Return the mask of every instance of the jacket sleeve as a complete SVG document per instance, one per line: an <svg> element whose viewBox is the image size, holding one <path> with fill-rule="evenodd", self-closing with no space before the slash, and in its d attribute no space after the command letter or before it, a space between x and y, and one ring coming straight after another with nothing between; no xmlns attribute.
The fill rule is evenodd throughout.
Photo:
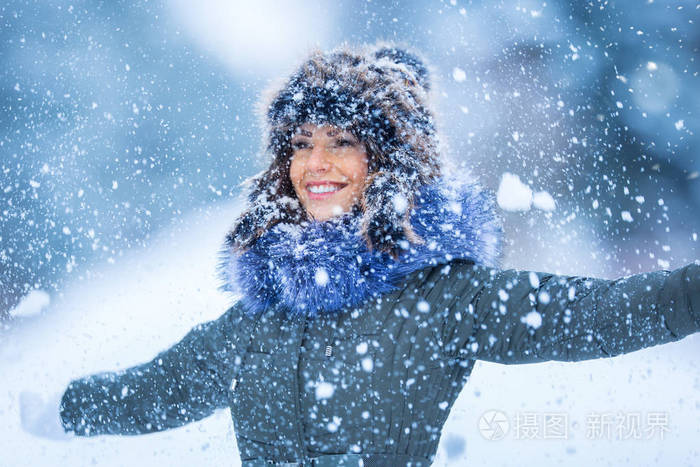
<svg viewBox="0 0 700 467"><path fill-rule="evenodd" d="M76 380L70 383L61 400L61 419L65 429L78 435L89 436L104 434L132 435L164 430L204 418L217 409L228 406L228 390L231 372L240 364L235 339L235 332L239 320L236 305L216 320L196 326L177 344L159 354L151 361L122 371L97 374Z"/></svg>
<svg viewBox="0 0 700 467"><path fill-rule="evenodd" d="M529 363L551 360L576 361L613 356L680 339L700 330L700 265L692 264L673 271L659 271L635 275L615 280L608 280L512 270L500 270L460 262L451 264L449 273L441 272L446 283L441 296L446 299L441 341L448 355L510 364Z"/></svg>

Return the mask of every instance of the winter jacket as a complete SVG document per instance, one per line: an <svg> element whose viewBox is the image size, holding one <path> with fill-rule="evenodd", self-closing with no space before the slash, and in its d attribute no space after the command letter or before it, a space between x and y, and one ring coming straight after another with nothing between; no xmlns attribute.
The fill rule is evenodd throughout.
<svg viewBox="0 0 700 467"><path fill-rule="evenodd" d="M513 364L553 360L575 361L612 356L679 339L700 329L700 266L693 264L671 272L659 271L611 281L496 268L498 230L485 198L471 186L455 197L435 190L423 192L412 222L423 243L408 244L399 259L363 248L351 219L274 229L243 255L231 255L223 269L244 297L216 320L197 326L178 343L147 363L119 372L94 375L72 382L63 397L61 416L65 427L79 435L138 434L167 429L206 417L216 409L230 407L243 466L288 462L292 465L331 465L363 459L365 465L430 465L436 453L442 427L476 360Z"/></svg>

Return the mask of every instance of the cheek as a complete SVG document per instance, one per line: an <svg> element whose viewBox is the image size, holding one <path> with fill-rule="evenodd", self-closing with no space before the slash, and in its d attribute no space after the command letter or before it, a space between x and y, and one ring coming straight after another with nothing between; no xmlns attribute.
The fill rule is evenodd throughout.
<svg viewBox="0 0 700 467"><path fill-rule="evenodd" d="M363 184L367 176L368 172L368 165L365 157L363 157L353 161L353 163L348 167L346 172L355 183L359 184Z"/></svg>
<svg viewBox="0 0 700 467"><path fill-rule="evenodd" d="M303 176L303 165L296 159L292 159L289 166L289 177L295 190L298 194L298 187L301 180Z"/></svg>

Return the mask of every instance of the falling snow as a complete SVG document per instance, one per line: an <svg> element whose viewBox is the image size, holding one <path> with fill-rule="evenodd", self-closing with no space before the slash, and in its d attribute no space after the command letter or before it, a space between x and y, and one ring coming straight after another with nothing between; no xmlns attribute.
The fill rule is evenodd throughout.
<svg viewBox="0 0 700 467"><path fill-rule="evenodd" d="M329 281L329 277L327 271L323 268L317 268L314 275L314 279L317 285L321 287L323 287L327 285Z"/></svg>
<svg viewBox="0 0 700 467"><path fill-rule="evenodd" d="M326 382L319 382L316 386L315 392L316 396L316 399L320 400L324 399L328 399L332 397L335 391L335 387L333 384Z"/></svg>
<svg viewBox="0 0 700 467"><path fill-rule="evenodd" d="M518 3L445 1L426 6L391 2L339 3L331 14L290 4L265 11L241 3L232 10L218 2L133 2L128 9L103 6L9 0L2 10L4 62L0 179L0 355L7 391L1 402L8 465L96 464L233 465L230 417L215 415L194 428L141 438L95 438L64 444L30 436L21 428L16 395L28 389L61 392L70 379L141 362L177 341L192 325L218 317L231 303L216 292L213 277L222 237L244 206L233 200L244 193L244 182L270 160L269 148L261 147L255 104L263 83L274 80L313 45L392 38L424 53L433 74L430 88L438 116L433 123L442 137L436 151L446 160L445 175L473 178L494 195L506 233L500 252L503 268L602 277L625 276L661 269L672 270L698 258L700 190L697 47L700 36L693 2ZM513 405L513 376L520 396L539 411L607 411L581 381L605 380L617 389L606 403L645 412L651 410L638 389L662 385L669 401L697 400L690 346L680 343L674 349L650 348L645 356L569 365L513 367L511 377L496 363L479 363L443 429L430 419L399 429L406 446L427 432L441 440L435 465L498 464L482 434L465 432L488 409L501 406L511 417L521 409ZM391 310L407 333L441 323L426 333L432 337L391 361L407 375L391 389L418 398L432 394L431 410L447 411L450 404L430 378L450 371L475 362L455 351L483 357L511 343L491 325L476 342L461 330L472 331L485 316L511 320L530 335L569 333L584 315L570 311L553 317L548 310L596 295L581 281L561 288L545 274L529 272L495 289L482 284L487 309L438 307L434 296L404 289L411 302ZM379 411L369 402L381 398L379 375L388 375L381 330L361 321L362 309L348 313L348 327L330 328L309 358L321 363L298 388L307 393L319 432L353 452L367 450L368 439L337 439L356 425L375 427ZM631 448L612 439L609 448L593 449L574 435L560 448L523 452L523 445L504 438L501 451L536 464L595 464L602 455L610 465L689 462L697 408L672 404L667 409L678 428L671 437ZM337 270L314 263L308 250L293 253L312 265L303 279L323 302L339 283ZM400 218L420 201L417 191L388 196L384 208ZM262 360L271 375L274 348L256 342L255 356L234 363ZM638 316L622 306L625 328L642 338ZM430 278L446 282L461 269L449 262ZM439 225L442 237L455 240L466 234L459 225ZM119 385L111 399L133 399L135 385ZM244 374L228 388L236 398L247 385ZM448 201L440 210L462 216L462 203ZM466 282L445 292L445 300L458 300ZM598 345L591 328L576 338ZM353 267L371 271L371 264L353 260ZM411 250L411 241L397 240L402 252ZM421 413L407 401L402 411ZM415 355L430 355L429 366ZM394 159L408 156L397 147Z"/></svg>
<svg viewBox="0 0 700 467"><path fill-rule="evenodd" d="M529 210L532 204L532 189L522 182L519 176L506 172L502 176L497 195L497 201L499 206L506 211L524 211Z"/></svg>
<svg viewBox="0 0 700 467"><path fill-rule="evenodd" d="M455 82L462 82L466 80L466 73L463 69L456 67L455 67L452 72L452 76Z"/></svg>
<svg viewBox="0 0 700 467"><path fill-rule="evenodd" d="M530 311L527 315L523 317L523 322L534 329L538 329L542 324L542 316L539 312L535 311Z"/></svg>
<svg viewBox="0 0 700 467"><path fill-rule="evenodd" d="M532 198L533 206L541 210L546 211L552 211L556 208L556 204L552 196L548 192L544 191L539 191L534 193Z"/></svg>

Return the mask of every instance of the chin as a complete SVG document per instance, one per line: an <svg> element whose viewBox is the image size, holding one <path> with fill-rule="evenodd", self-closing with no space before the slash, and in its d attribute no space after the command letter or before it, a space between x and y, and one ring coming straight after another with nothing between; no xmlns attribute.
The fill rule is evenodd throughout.
<svg viewBox="0 0 700 467"><path fill-rule="evenodd" d="M316 221L323 222L331 219L338 216L325 212L323 213L311 213L311 217Z"/></svg>
<svg viewBox="0 0 700 467"><path fill-rule="evenodd" d="M309 214L314 220L323 222L342 215L348 212L348 210L344 209L339 206L335 205L336 206L330 206L317 209L309 210Z"/></svg>

